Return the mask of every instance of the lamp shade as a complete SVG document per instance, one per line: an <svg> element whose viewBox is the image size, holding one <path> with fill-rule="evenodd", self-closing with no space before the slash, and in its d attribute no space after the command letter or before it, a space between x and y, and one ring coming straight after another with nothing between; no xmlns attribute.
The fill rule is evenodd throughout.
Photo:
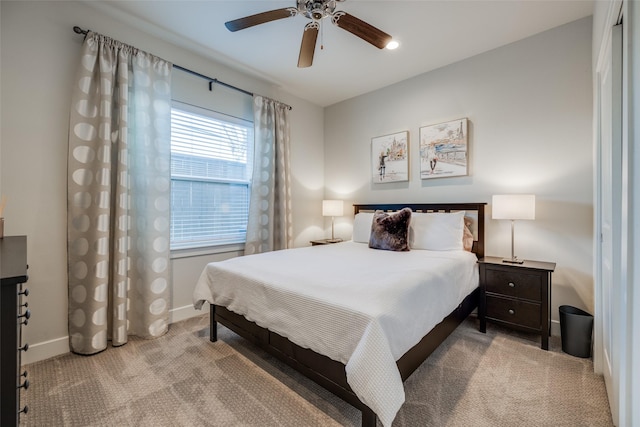
<svg viewBox="0 0 640 427"><path fill-rule="evenodd" d="M322 216L330 216L334 217L343 215L343 200L323 200L322 209Z"/></svg>
<svg viewBox="0 0 640 427"><path fill-rule="evenodd" d="M495 219L522 220L531 220L535 219L535 195L492 195L492 218Z"/></svg>

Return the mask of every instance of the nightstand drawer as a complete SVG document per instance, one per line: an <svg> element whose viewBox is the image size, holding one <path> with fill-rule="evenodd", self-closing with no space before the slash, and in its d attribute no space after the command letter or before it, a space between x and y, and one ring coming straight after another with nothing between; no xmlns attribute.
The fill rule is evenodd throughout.
<svg viewBox="0 0 640 427"><path fill-rule="evenodd" d="M486 292L496 293L539 302L542 300L541 293L541 281L539 275L531 274L524 274L519 271L506 271L490 269L486 269Z"/></svg>
<svg viewBox="0 0 640 427"><path fill-rule="evenodd" d="M532 303L513 299L487 295L486 298L486 316L493 319L500 320L514 324L540 330L541 326L541 309L540 304Z"/></svg>

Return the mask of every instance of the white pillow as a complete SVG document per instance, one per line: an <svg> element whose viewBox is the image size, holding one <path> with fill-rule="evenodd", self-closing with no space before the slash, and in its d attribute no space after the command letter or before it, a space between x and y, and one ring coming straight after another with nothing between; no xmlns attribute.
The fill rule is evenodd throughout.
<svg viewBox="0 0 640 427"><path fill-rule="evenodd" d="M411 249L421 249L439 251L463 250L464 219L465 211L461 211L450 213L414 213L410 225L409 240Z"/></svg>
<svg viewBox="0 0 640 427"><path fill-rule="evenodd" d="M355 242L365 243L369 243L374 213L372 212L361 212L356 214L354 218L353 229L353 233L352 240Z"/></svg>

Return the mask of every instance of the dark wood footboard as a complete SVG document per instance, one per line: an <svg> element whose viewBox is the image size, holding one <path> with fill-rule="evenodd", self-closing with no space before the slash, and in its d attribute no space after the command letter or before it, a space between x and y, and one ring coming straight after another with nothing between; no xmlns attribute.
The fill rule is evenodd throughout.
<svg viewBox="0 0 640 427"><path fill-rule="evenodd" d="M362 414L362 427L375 427L377 418L374 412L360 400L353 392L346 379L345 365L313 351L299 346L278 334L261 327L222 306L210 305L210 341L215 342L217 338L217 326L218 322L273 355L299 372L360 410ZM402 380L405 381L422 363L478 305L479 289L474 289L453 312L431 330L423 339L400 358L397 363Z"/></svg>

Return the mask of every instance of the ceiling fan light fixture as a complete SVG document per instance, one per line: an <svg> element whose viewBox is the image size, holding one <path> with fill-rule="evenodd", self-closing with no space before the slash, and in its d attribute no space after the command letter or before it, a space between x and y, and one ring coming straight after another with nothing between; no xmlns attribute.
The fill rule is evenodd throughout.
<svg viewBox="0 0 640 427"><path fill-rule="evenodd" d="M389 50L394 50L398 48L399 47L399 43L397 41L393 40L390 40L385 47Z"/></svg>

